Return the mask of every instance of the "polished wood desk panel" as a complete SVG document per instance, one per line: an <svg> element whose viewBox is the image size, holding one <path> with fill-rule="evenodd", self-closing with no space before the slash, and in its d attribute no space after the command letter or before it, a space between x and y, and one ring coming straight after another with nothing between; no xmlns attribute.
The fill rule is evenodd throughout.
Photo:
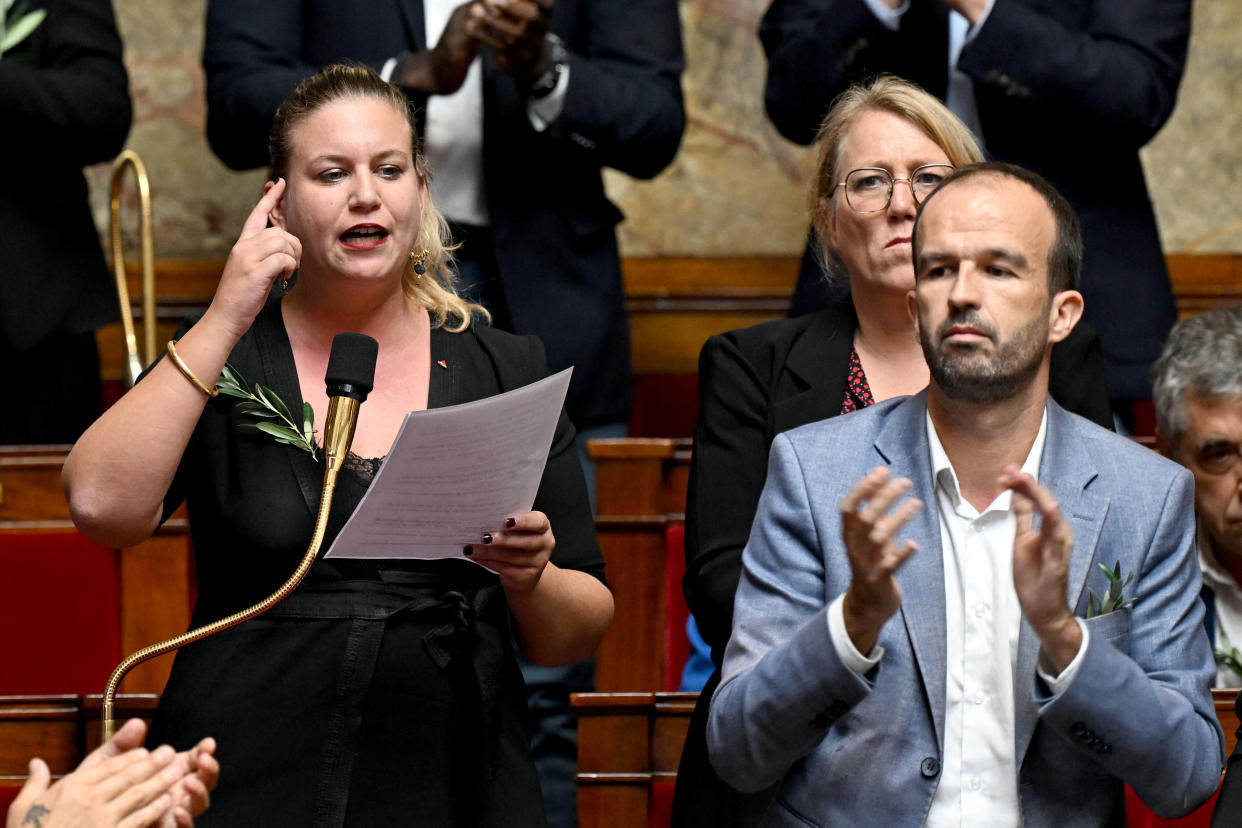
<svg viewBox="0 0 1242 828"><path fill-rule="evenodd" d="M58 695L54 696L0 696L0 786L20 785L26 780L29 759L35 757L44 758L54 775L63 775L73 770L82 759L101 742L101 695ZM115 709L116 722L121 723L131 718L141 718L149 721L157 705L158 696L151 694L125 694L117 697Z"/></svg>
<svg viewBox="0 0 1242 828"><path fill-rule="evenodd" d="M668 612L666 582L666 533L671 524L683 521L690 446L689 440L655 439L591 440L588 450L597 467L597 528L615 604L614 619L597 652L596 687L602 691L651 691L665 686L665 637Z"/></svg>

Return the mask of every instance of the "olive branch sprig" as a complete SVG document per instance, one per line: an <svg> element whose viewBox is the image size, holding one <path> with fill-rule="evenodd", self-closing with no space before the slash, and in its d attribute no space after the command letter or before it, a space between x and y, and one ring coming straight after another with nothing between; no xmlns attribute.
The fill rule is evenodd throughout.
<svg viewBox="0 0 1242 828"><path fill-rule="evenodd" d="M19 0L0 0L0 57L5 52L15 47L35 30L43 22L47 13L45 9L38 9L27 13L23 2Z"/></svg>
<svg viewBox="0 0 1242 828"><path fill-rule="evenodd" d="M1242 678L1242 654L1232 644L1222 631L1219 635L1219 646L1214 651L1215 662L1230 669L1236 675Z"/></svg>
<svg viewBox="0 0 1242 828"><path fill-rule="evenodd" d="M1123 593L1124 588L1130 584L1134 576L1133 572L1128 573L1123 581L1119 559L1111 570L1103 563L1098 564L1099 568L1104 572L1110 585L1102 598L1093 589L1087 588L1091 596L1088 602L1086 617L1091 618L1129 607L1135 602L1136 598L1126 598Z"/></svg>
<svg viewBox="0 0 1242 828"><path fill-rule="evenodd" d="M271 436L279 443L290 445L308 451L313 458L317 458L314 434L314 414L310 403L303 402L301 424L296 423L289 409L274 391L256 383L252 390L243 377L230 365L226 363L215 387L222 394L241 399L236 405L239 411L260 421L255 423L243 423L241 427L254 429Z"/></svg>

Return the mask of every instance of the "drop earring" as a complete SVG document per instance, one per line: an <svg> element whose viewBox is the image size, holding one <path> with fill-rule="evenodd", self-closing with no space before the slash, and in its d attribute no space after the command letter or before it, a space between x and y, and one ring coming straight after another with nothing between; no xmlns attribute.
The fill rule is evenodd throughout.
<svg viewBox="0 0 1242 828"><path fill-rule="evenodd" d="M411 251L409 254L410 261L413 262L412 268L417 277L420 277L426 274L425 258L429 255L429 251L424 248L419 252ZM415 284L421 284L421 278L415 278Z"/></svg>

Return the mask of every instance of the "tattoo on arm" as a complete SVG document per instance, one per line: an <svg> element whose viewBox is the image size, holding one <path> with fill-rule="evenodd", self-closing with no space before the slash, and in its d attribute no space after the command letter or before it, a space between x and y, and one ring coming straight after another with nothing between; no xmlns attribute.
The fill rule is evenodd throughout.
<svg viewBox="0 0 1242 828"><path fill-rule="evenodd" d="M41 819L50 813L49 809L39 804L34 804L27 812L21 824L24 826L29 824L33 824L34 828L42 828L42 824Z"/></svg>

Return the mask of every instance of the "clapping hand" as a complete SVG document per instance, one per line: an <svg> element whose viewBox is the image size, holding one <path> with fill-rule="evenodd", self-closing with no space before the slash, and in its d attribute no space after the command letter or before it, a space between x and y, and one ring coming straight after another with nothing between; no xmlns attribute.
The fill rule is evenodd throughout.
<svg viewBox="0 0 1242 828"><path fill-rule="evenodd" d="M1059 673L1072 661L1081 645L1081 631L1066 602L1068 571L1074 541L1070 526L1061 513L1054 495L1016 466L1007 466L997 481L1001 487L1012 490L1016 524L1013 558L1013 579L1021 610L1040 640L1044 650ZM1041 524L1038 531L1034 528L1034 515L1037 510L1041 515Z"/></svg>
<svg viewBox="0 0 1242 828"><path fill-rule="evenodd" d="M6 828L129 828L190 826L194 817L206 811L210 792L215 786L220 768L213 755L216 743L207 738L192 750L179 754L166 745L149 752L141 746L147 728L141 720L130 720L111 739L89 755L77 769L52 785L48 765L41 759L32 759L28 779L9 809Z"/></svg>
<svg viewBox="0 0 1242 828"><path fill-rule="evenodd" d="M479 0L471 8L467 29L470 35L493 49L498 66L506 73L526 79L535 79L545 70L547 62L545 38L554 0Z"/></svg>
<svg viewBox="0 0 1242 828"><path fill-rule="evenodd" d="M891 479L887 468L878 467L868 472L841 500L842 536L851 568L852 580L845 594L843 606L846 630L858 651L865 654L874 648L882 626L901 606L901 591L895 577L897 570L919 548L913 540L897 541L896 534L906 522L923 508L922 501L914 498L903 499L913 486L907 478Z"/></svg>
<svg viewBox="0 0 1242 828"><path fill-rule="evenodd" d="M422 52L403 63L401 84L420 91L434 94L449 95L459 90L471 65L479 50L479 43L469 33L469 21L476 7L480 5L479 0L473 0L454 9L445 28L433 49L428 52Z"/></svg>

